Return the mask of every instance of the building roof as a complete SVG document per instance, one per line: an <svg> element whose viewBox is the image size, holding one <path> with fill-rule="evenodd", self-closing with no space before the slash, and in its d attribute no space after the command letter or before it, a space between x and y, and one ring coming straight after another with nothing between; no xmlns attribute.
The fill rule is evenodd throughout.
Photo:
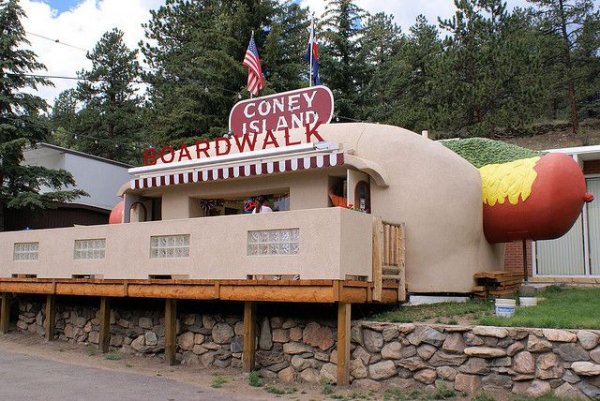
<svg viewBox="0 0 600 401"><path fill-rule="evenodd" d="M114 165L125 168L132 168L133 166L129 164L105 158L66 148L56 145L43 142L40 142L25 150L28 151L40 151L47 150L50 152L65 153L75 155L81 157L99 161L105 163Z"/></svg>

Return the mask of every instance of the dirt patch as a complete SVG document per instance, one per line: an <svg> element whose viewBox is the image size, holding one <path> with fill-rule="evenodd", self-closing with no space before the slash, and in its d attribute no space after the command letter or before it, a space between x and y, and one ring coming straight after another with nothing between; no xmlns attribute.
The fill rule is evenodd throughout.
<svg viewBox="0 0 600 401"><path fill-rule="evenodd" d="M594 145L600 145L600 120L596 119L589 119L582 122L578 133L574 135L568 124L563 123L556 124L540 125L530 131L536 133L532 135L516 136L499 136L494 139L517 145L534 150L544 150L557 148L574 147Z"/></svg>

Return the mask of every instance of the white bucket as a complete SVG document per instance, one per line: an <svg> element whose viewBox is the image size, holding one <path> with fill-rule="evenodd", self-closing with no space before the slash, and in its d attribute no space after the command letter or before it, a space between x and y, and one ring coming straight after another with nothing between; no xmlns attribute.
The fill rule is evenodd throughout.
<svg viewBox="0 0 600 401"><path fill-rule="evenodd" d="M537 306L537 298L535 297L520 297L519 299L519 303L521 307Z"/></svg>
<svg viewBox="0 0 600 401"><path fill-rule="evenodd" d="M495 304L495 312L496 316L503 317L513 317L516 307L516 300L512 299L496 299Z"/></svg>

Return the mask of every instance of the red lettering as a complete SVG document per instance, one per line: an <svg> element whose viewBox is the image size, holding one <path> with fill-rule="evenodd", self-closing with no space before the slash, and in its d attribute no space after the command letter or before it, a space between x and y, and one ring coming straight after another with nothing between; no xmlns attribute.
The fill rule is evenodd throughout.
<svg viewBox="0 0 600 401"><path fill-rule="evenodd" d="M154 148L148 148L144 150L144 152L143 161L145 166L150 165L155 165L156 163L157 158L156 151Z"/></svg>
<svg viewBox="0 0 600 401"><path fill-rule="evenodd" d="M216 150L216 155L218 156L225 155L229 153L231 148L231 143L229 139L224 137L220 137L215 140ZM226 147L224 151L221 151L221 147L220 145L221 141L225 143Z"/></svg>
<svg viewBox="0 0 600 401"><path fill-rule="evenodd" d="M191 156L189 151L186 145L184 144L183 144L180 149L179 158L178 157L178 162L181 162L184 157L188 159L189 160L191 160Z"/></svg>
<svg viewBox="0 0 600 401"><path fill-rule="evenodd" d="M175 157L174 150L173 146L169 145L162 147L160 154L161 154L160 158L163 163L172 163ZM165 156L170 156L170 158L166 160Z"/></svg>
<svg viewBox="0 0 600 401"><path fill-rule="evenodd" d="M249 151L253 151L255 147L257 138L257 135L255 134L252 135L252 142L250 138L250 134L244 134L241 138L241 141L239 138L241 137L236 136L234 138L238 149L240 153L245 151L246 145L248 146Z"/></svg>
<svg viewBox="0 0 600 401"><path fill-rule="evenodd" d="M279 147L279 144L277 140L273 134L272 130L268 130L266 133L265 138L263 142L262 148L265 149L269 145L274 145L274 147Z"/></svg>
<svg viewBox="0 0 600 401"><path fill-rule="evenodd" d="M322 124L319 120L315 125L314 127L310 128L310 125L308 124L305 125L306 135L306 141L307 143L311 143L311 137L314 136L317 140L317 142L324 142L324 140L319 134L317 130L317 128Z"/></svg>
<svg viewBox="0 0 600 401"><path fill-rule="evenodd" d="M202 154L203 152L206 157L210 157L208 150L210 148L210 144L209 142L205 140L200 140L202 141L197 141L195 142L197 158L200 158L201 152Z"/></svg>
<svg viewBox="0 0 600 401"><path fill-rule="evenodd" d="M290 136L289 129L287 128L285 128L285 145L288 146L296 145L301 144L301 141L299 140L295 142L290 141Z"/></svg>

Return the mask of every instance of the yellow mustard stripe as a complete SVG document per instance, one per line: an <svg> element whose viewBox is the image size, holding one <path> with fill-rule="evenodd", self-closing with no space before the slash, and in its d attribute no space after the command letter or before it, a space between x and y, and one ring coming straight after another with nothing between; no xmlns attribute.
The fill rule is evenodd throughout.
<svg viewBox="0 0 600 401"><path fill-rule="evenodd" d="M534 158L521 159L506 163L485 165L479 169L482 180L482 197L483 203L493 206L497 203L503 204L507 198L511 205L515 205L519 202L519 198L524 202L531 194L532 186L537 176L537 172L533 169L540 157L532 157Z"/></svg>

